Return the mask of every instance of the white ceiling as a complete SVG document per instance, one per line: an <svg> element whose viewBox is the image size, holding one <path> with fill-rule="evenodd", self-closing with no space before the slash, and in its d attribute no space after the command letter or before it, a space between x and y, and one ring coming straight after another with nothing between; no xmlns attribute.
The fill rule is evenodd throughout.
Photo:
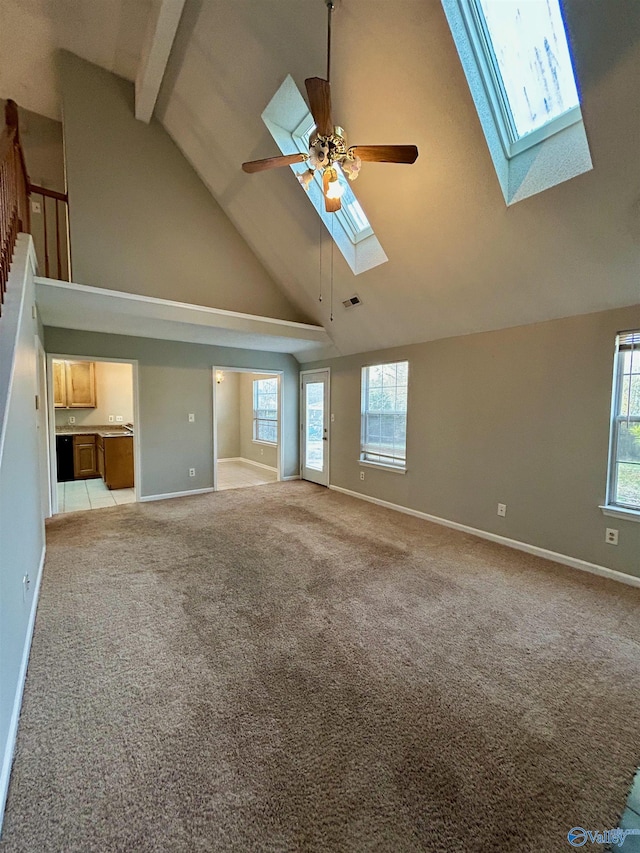
<svg viewBox="0 0 640 853"><path fill-rule="evenodd" d="M60 120L60 103L55 66L55 50L64 48L129 80L135 79L153 0L0 0L0 98L13 98L21 107Z"/></svg>
<svg viewBox="0 0 640 853"><path fill-rule="evenodd" d="M640 75L640 3L634 0L605 3L565 0L565 9L582 96L582 107L595 170L510 207L506 208L467 85L439 0L339 0L334 19L332 86L335 122L346 128L350 143L415 143L421 153L415 166L365 164L354 188L390 261L355 278L337 249L334 255L334 322L329 322L331 249L326 231L323 235L323 302L318 303L321 229L319 220L289 168L248 176L239 169L243 161L279 153L259 115L289 72L302 90L307 76L325 76L326 10L322 0L187 0L155 112L264 265L304 315L325 326L340 352L350 353L521 324L640 303L640 111L637 100ZM28 109L54 116L59 108L50 64L52 46L61 46L133 80L150 4L141 0L0 0L0 96L12 96ZM363 306L346 312L339 303L357 291ZM12 43L28 46L18 60Z"/></svg>

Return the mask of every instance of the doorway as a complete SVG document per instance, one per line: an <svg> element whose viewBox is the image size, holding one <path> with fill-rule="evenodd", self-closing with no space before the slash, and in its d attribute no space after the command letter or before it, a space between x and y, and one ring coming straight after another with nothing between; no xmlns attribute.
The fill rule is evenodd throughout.
<svg viewBox="0 0 640 853"><path fill-rule="evenodd" d="M301 478L325 486L329 486L329 398L330 370L301 371Z"/></svg>
<svg viewBox="0 0 640 853"><path fill-rule="evenodd" d="M49 449L51 478L51 508L53 514L103 508L134 502L139 499L139 478L138 379L137 362L132 361L50 353L47 359L49 410Z"/></svg>
<svg viewBox="0 0 640 853"><path fill-rule="evenodd" d="M218 491L262 485L279 481L281 477L282 443L282 393L281 372L219 367L213 369L214 446L213 450L214 472L214 489Z"/></svg>

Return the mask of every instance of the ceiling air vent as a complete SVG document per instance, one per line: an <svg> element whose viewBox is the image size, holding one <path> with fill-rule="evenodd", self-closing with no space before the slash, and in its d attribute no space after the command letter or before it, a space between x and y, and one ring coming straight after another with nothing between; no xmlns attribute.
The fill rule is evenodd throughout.
<svg viewBox="0 0 640 853"><path fill-rule="evenodd" d="M342 302L343 306L347 309L357 306L362 304L362 302L358 295L356 294Z"/></svg>

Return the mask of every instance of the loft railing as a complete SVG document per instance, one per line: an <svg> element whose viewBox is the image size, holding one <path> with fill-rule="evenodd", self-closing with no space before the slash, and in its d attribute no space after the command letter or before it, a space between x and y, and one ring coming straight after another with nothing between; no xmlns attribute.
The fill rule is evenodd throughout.
<svg viewBox="0 0 640 853"><path fill-rule="evenodd" d="M68 225L68 195L30 183L21 142L17 104L8 99L5 106L5 127L0 136L0 314L18 232L32 233L41 272L47 277L57 274L57 279L70 280Z"/></svg>
<svg viewBox="0 0 640 853"><path fill-rule="evenodd" d="M5 127L0 136L0 311L4 300L9 272L18 233L30 230L29 201L29 181L20 140L17 105L11 100L7 100L5 107Z"/></svg>
<svg viewBox="0 0 640 853"><path fill-rule="evenodd" d="M46 277L55 277L60 280L70 280L69 269L68 234L68 198L67 194L36 185L30 184L32 214L32 232L41 272L43 270Z"/></svg>

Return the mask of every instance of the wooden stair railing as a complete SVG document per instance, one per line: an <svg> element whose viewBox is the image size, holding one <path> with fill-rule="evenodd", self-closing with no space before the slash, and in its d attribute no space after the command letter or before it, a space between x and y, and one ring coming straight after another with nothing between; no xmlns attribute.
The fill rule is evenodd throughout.
<svg viewBox="0 0 640 853"><path fill-rule="evenodd" d="M68 245L68 195L30 183L20 138L18 108L14 100L6 100L5 119L6 126L0 135L0 315L4 300L10 267L18 232L33 233L37 253L45 256L39 259L41 266L44 259L44 270L46 277L50 277L51 267L55 268L58 279L69 278ZM40 211L42 215L42 230L38 225L33 232L30 214L30 195L41 196ZM54 205L52 215L48 216L47 199ZM51 245L55 231L55 244ZM67 258L63 264L64 254Z"/></svg>
<svg viewBox="0 0 640 853"><path fill-rule="evenodd" d="M9 272L18 233L22 231L30 232L29 203L29 180L20 140L17 103L8 99L5 106L5 128L0 136L0 313L4 298Z"/></svg>
<svg viewBox="0 0 640 853"><path fill-rule="evenodd" d="M57 270L57 280L63 280L63 271L69 281L68 271L62 261L62 252L67 250L68 246L67 218L68 202L68 195L60 192L33 184L29 184L30 195L41 196L41 208L43 227L44 272L46 277L50 277L50 269L55 266ZM50 247L50 236L48 223L47 204L48 199L52 202L55 213L55 246ZM50 248L53 250L54 257L50 260ZM64 248L61 243L61 232L64 237ZM39 241L35 241L37 246Z"/></svg>

